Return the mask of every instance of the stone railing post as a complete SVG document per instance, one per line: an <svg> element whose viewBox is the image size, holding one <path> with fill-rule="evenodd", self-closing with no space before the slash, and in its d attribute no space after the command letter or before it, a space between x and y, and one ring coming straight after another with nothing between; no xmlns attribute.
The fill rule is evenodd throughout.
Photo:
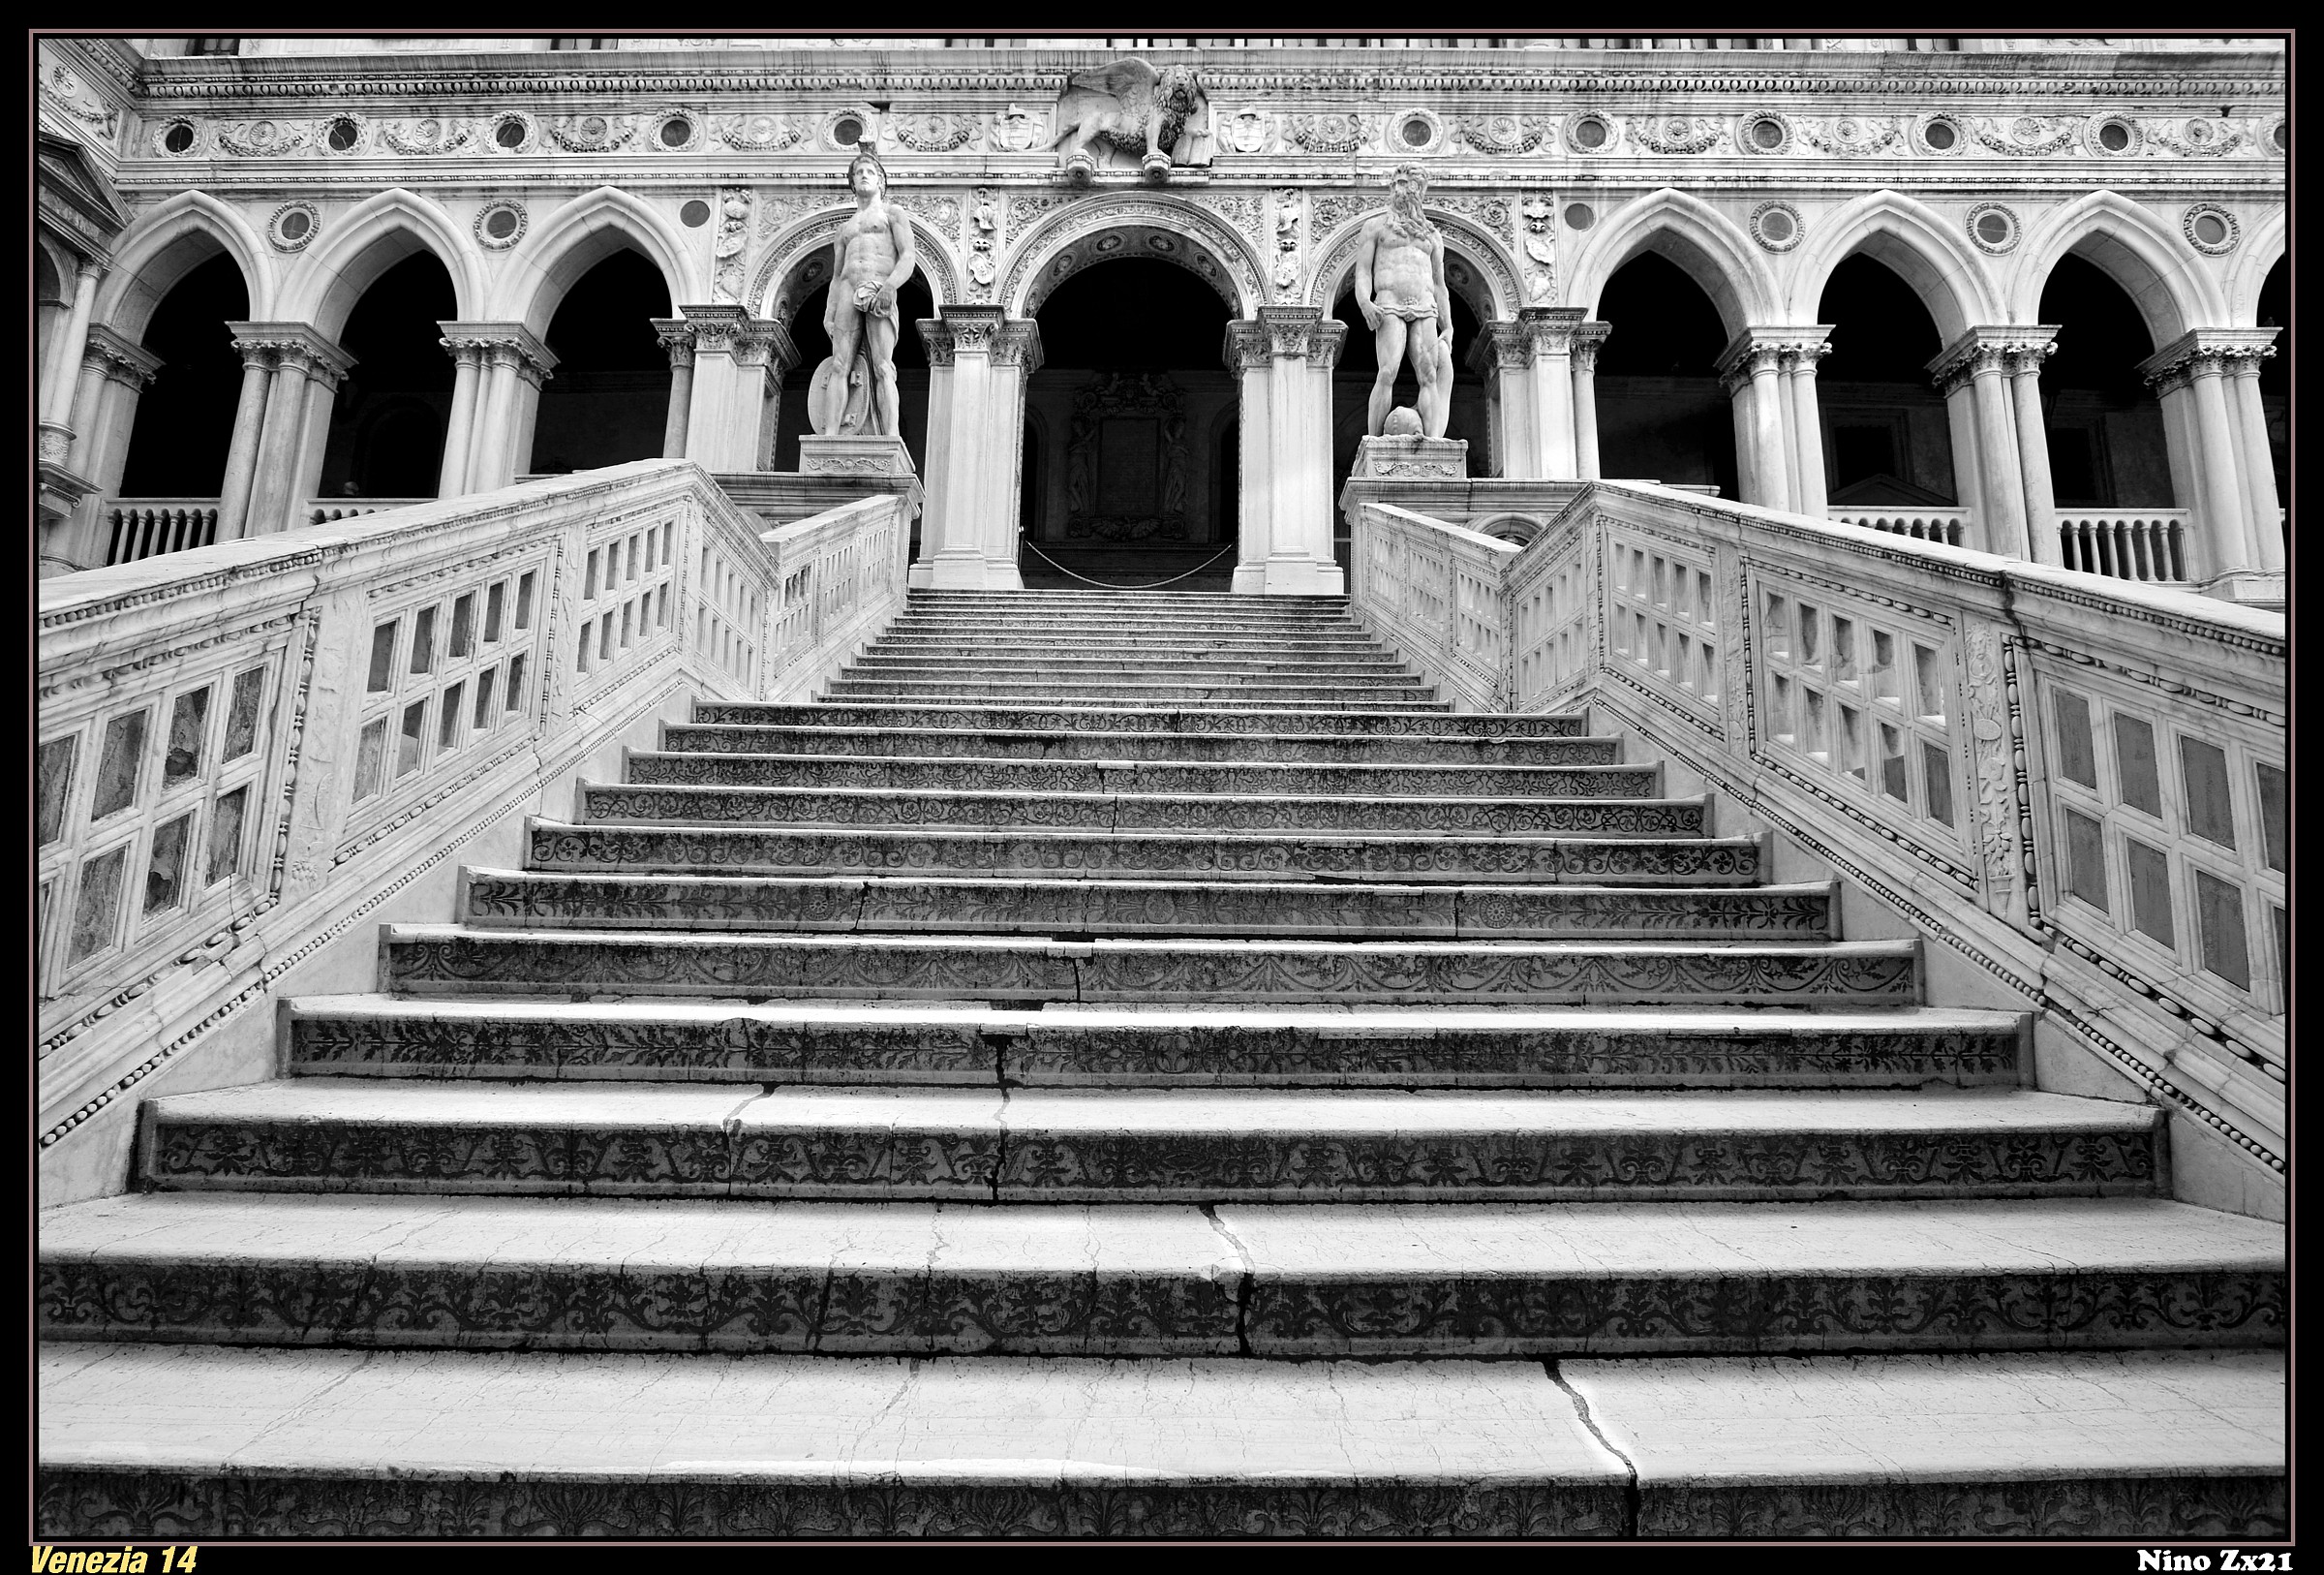
<svg viewBox="0 0 2324 1575"><path fill-rule="evenodd" d="M920 560L912 567L909 583L943 589L1022 589L1017 543L1025 387L1043 357L1037 324L1008 318L998 306L944 306L936 319L919 320L931 365L926 510Z"/></svg>
<svg viewBox="0 0 2324 1575"><path fill-rule="evenodd" d="M1227 325L1223 355L1239 379L1240 500L1238 564L1232 589L1248 594L1339 595L1346 578L1335 560L1332 524L1330 375L1345 338L1345 327L1314 307L1261 307L1257 321L1239 320Z"/></svg>

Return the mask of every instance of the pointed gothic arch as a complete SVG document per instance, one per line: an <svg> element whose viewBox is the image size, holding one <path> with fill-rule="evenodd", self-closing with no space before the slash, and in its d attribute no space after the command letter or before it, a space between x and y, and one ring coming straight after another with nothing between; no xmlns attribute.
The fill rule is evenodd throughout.
<svg viewBox="0 0 2324 1575"><path fill-rule="evenodd" d="M2198 265L2186 247L2154 212L2119 193L2102 189L2071 201L2030 225L2009 293L2010 322L2036 322L2042 291L2059 259L2071 252L2095 264L2130 295L2156 346L2163 346L2192 327L2221 324L2228 321L2220 291L2213 278Z"/></svg>
<svg viewBox="0 0 2324 1575"><path fill-rule="evenodd" d="M535 335L544 335L567 291L596 264L619 250L635 250L661 272L673 306L708 302L709 293L687 244L666 216L634 195L611 186L600 186L574 198L551 213L507 256L491 294L490 322L522 322Z"/></svg>
<svg viewBox="0 0 2324 1575"><path fill-rule="evenodd" d="M1616 211L1592 232L1577 254L1563 292L1565 301L1595 314L1605 285L1623 264L1641 252L1654 251L1684 270L1710 297L1730 336L1753 324L1778 322L1780 296L1763 257L1735 224L1702 200L1666 186Z"/></svg>
<svg viewBox="0 0 2324 1575"><path fill-rule="evenodd" d="M434 254L449 277L463 318L479 309L484 293L480 267L474 251L444 210L432 200L401 188L391 188L370 198L328 226L316 246L294 264L283 288L281 310L286 320L310 323L326 338L337 340L351 312L374 280L398 262L422 250Z"/></svg>
<svg viewBox="0 0 2324 1575"><path fill-rule="evenodd" d="M169 198L133 223L117 242L112 268L100 286L92 318L134 342L141 340L153 313L169 290L190 270L219 253L231 257L241 273L253 320L273 317L276 277L260 238L237 210L205 192L188 191Z"/></svg>
<svg viewBox="0 0 2324 1575"><path fill-rule="evenodd" d="M1791 270L1789 312L1783 322L1816 323L1819 303L1835 268L1849 258L1861 253L1883 264L1911 287L1934 320L1942 341L1948 344L1972 325L2003 322L2003 308L1987 264L1959 230L1946 224L1927 205L1894 190L1882 189L1854 200L1821 220L1811 230Z"/></svg>

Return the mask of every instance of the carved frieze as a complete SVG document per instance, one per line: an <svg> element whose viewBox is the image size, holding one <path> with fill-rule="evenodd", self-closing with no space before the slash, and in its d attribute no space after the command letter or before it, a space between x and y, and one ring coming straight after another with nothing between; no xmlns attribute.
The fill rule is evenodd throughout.
<svg viewBox="0 0 2324 1575"><path fill-rule="evenodd" d="M1274 118L1258 110L1243 110L1221 122L1220 134L1230 151L1245 154L1255 154L1269 150L1275 137Z"/></svg>
<svg viewBox="0 0 2324 1575"><path fill-rule="evenodd" d="M1299 147L1310 153L1342 154L1356 151L1372 143L1372 133L1363 118L1355 114L1326 114L1311 113L1288 116L1284 122L1287 135Z"/></svg>
<svg viewBox="0 0 2324 1575"><path fill-rule="evenodd" d="M2145 129L2154 142L2182 156L2216 157L2228 153L2244 143L2244 130L2229 120L2198 117L2179 122L2153 122Z"/></svg>
<svg viewBox="0 0 2324 1575"><path fill-rule="evenodd" d="M1861 157L1903 150L1904 131L1895 121L1844 117L1827 124L1809 120L1796 121L1795 126L1801 139L1819 150L1844 157Z"/></svg>
<svg viewBox="0 0 2324 1575"><path fill-rule="evenodd" d="M545 122L541 130L551 144L564 151L579 153L599 153L616 151L627 147L637 135L633 117L591 113Z"/></svg>
<svg viewBox="0 0 2324 1575"><path fill-rule="evenodd" d="M713 136L726 146L738 151L774 152L784 150L805 139L807 132L795 119L771 113L714 117Z"/></svg>
<svg viewBox="0 0 2324 1575"><path fill-rule="evenodd" d="M1503 157L1529 154L1542 147L1550 136L1553 123L1549 117L1535 115L1497 115L1464 118L1458 122L1457 136L1469 146L1484 154Z"/></svg>
<svg viewBox="0 0 2324 1575"><path fill-rule="evenodd" d="M889 131L905 148L921 153L945 153L963 147L976 139L980 128L973 118L956 114L924 112L893 115L888 124Z"/></svg>
<svg viewBox="0 0 2324 1575"><path fill-rule="evenodd" d="M76 74L61 65L51 65L39 77L39 99L43 105L97 129L109 139L118 127L118 111L110 108Z"/></svg>
<svg viewBox="0 0 2324 1575"><path fill-rule="evenodd" d="M1042 140L1046 130L1046 121L1039 115L1012 103L993 117L989 137L990 145L997 151L1022 152L1032 150Z"/></svg>
<svg viewBox="0 0 2324 1575"><path fill-rule="evenodd" d="M1994 151L2017 157L2047 157L2063 151L2077 139L2081 122L2077 117L2050 117L2027 114L2006 119L1979 118L1972 125L1976 141Z"/></svg>
<svg viewBox="0 0 2324 1575"><path fill-rule="evenodd" d="M240 157L279 157L290 154L312 145L313 139L307 132L281 121L263 118L249 121L223 123L216 127L216 144L225 152Z"/></svg>
<svg viewBox="0 0 2324 1575"><path fill-rule="evenodd" d="M1965 631L1964 644L1967 666L1967 695L1976 781L1978 817L1976 842L1991 897L2006 902L2015 861L2018 818L2010 757L2004 690L2004 665L2008 660L1998 629L1978 623Z"/></svg>
<svg viewBox="0 0 2324 1575"><path fill-rule="evenodd" d="M1298 188L1283 188L1276 192L1274 198L1274 259L1271 270L1271 280L1278 294L1287 297L1297 289L1300 277L1301 194Z"/></svg>
<svg viewBox="0 0 2324 1575"><path fill-rule="evenodd" d="M1727 132L1723 122L1707 117L1672 116L1633 120L1624 133L1634 144L1650 152L1667 156L1681 156L1702 153L1717 146L1726 139Z"/></svg>
<svg viewBox="0 0 2324 1575"><path fill-rule="evenodd" d="M424 116L407 121L382 121L380 126L381 141L392 151L408 156L441 156L469 150L476 140L476 130L473 123L433 116Z"/></svg>

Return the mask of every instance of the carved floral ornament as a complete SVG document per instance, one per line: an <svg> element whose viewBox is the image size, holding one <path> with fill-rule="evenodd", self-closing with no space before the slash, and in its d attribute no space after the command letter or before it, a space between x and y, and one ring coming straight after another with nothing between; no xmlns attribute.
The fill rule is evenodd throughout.
<svg viewBox="0 0 2324 1575"><path fill-rule="evenodd" d="M1689 155L1708 151L1726 139L1726 128L1720 121L1710 117L1672 116L1666 118L1642 118L1630 122L1626 134L1631 141L1649 152L1667 156Z"/></svg>
<svg viewBox="0 0 2324 1575"><path fill-rule="evenodd" d="M1532 153L1552 139L1553 123L1548 116L1497 115L1464 118L1459 125L1460 139L1470 147L1490 156L1514 156Z"/></svg>
<svg viewBox="0 0 2324 1575"><path fill-rule="evenodd" d="M51 64L39 80L41 96L69 116L103 130L108 136L117 128L118 112L110 108L76 75L63 66Z"/></svg>
<svg viewBox="0 0 2324 1575"><path fill-rule="evenodd" d="M898 114L890 118L888 129L898 141L912 151L926 153L945 153L963 147L975 139L979 131L978 123L968 116L931 112Z"/></svg>

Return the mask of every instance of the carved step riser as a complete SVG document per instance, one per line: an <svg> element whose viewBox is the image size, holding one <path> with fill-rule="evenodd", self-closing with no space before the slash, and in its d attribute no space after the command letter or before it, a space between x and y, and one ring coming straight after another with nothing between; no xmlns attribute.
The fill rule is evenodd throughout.
<svg viewBox="0 0 2324 1575"><path fill-rule="evenodd" d="M38 1329L43 1341L152 1341L411 1348L1150 1356L1363 1357L1413 1356L1549 1358L1589 1354L1808 1354L1828 1351L1970 1351L2279 1346L2285 1341L2285 1275L2262 1270L1883 1273L1733 1271L1718 1275L1452 1273L1330 1279L1261 1273L1237 1283L1198 1274L907 1269L778 1265L702 1268L580 1263L409 1266L364 1256L291 1265L171 1260L163 1248L141 1260L43 1262L39 1270Z"/></svg>
<svg viewBox="0 0 2324 1575"><path fill-rule="evenodd" d="M1021 707L1047 706L1072 710L1148 709L1177 713L1189 706L1212 710L1247 710L1280 714L1287 704L1297 704L1303 696L1272 693L1265 697L1238 697L1209 692L1178 694L1132 694L1117 690L1088 695L1014 690L976 692L917 689L894 693L833 689L827 696L833 704L893 705L904 707ZM1452 712L1450 700L1366 700L1336 690L1316 698L1321 708L1333 711L1393 713L1399 715Z"/></svg>
<svg viewBox="0 0 2324 1575"><path fill-rule="evenodd" d="M1048 1003L1323 1002L1390 1004L1894 1005L1919 1004L1918 960L1910 948L1875 951L1740 945L1681 949L1664 947L1290 948L1259 942L1234 948L1122 943L964 945L933 940L878 944L840 938L697 939L614 936L562 942L520 934L469 933L446 938L383 939L382 989L426 996L514 994L639 997L895 999Z"/></svg>
<svg viewBox="0 0 2324 1575"><path fill-rule="evenodd" d="M808 879L464 873L460 919L482 928L827 933L1272 937L1314 939L1819 941L1831 938L1831 902L1827 891L1487 886L1367 886L1337 882L1302 885L1039 880L918 881L908 878Z"/></svg>
<svg viewBox="0 0 2324 1575"><path fill-rule="evenodd" d="M1212 794L1295 797L1358 795L1648 799L1662 792L1660 765L1551 766L1539 767L1294 764L1149 761L1118 767L1092 761L892 757L785 757L637 751L627 757L626 781L636 786L767 787L1062 793Z"/></svg>
<svg viewBox="0 0 2324 1575"><path fill-rule="evenodd" d="M1372 1024L1359 1036L1228 1022L1168 1028L1045 1026L1004 1035L968 1025L765 1022L741 1014L712 1021L527 1015L520 1004L489 1017L291 1016L289 1069L304 1075L500 1079L724 1081L756 1084L1173 1088L1418 1087L1535 1089L1809 1088L2016 1085L2019 1048L2015 1032L1858 1027L1768 1034L1739 1016L1731 1029L1509 1032L1417 1025L1399 1032Z"/></svg>
<svg viewBox="0 0 2324 1575"><path fill-rule="evenodd" d="M845 679L949 677L965 671L995 679L1055 675L1073 680L1120 678L1186 683L1374 683L1386 686L1416 686L1422 681L1395 664L1377 660L1282 659L1276 660L1206 658L1175 655L1086 658L1072 655L993 658L962 653L888 654L872 650L841 669Z"/></svg>
<svg viewBox="0 0 2324 1575"><path fill-rule="evenodd" d="M1333 713L1326 711L1173 710L1152 708L1099 708L799 704L695 699L692 710L693 723L751 726L963 728L1042 732L1064 735L1080 733L1335 734L1344 737L1522 740L1580 737L1588 732L1586 718L1579 714L1559 715Z"/></svg>
<svg viewBox="0 0 2324 1575"><path fill-rule="evenodd" d="M1003 874L1267 880L1314 876L1427 882L1461 881L1753 885L1761 876L1760 847L1755 840L1660 840L1447 839L1315 840L1292 837L1042 836L537 825L528 835L526 868L566 873L746 873L766 875Z"/></svg>
<svg viewBox="0 0 2324 1575"><path fill-rule="evenodd" d="M580 790L579 818L590 822L633 821L771 824L1128 830L1194 832L1282 831L1430 833L1447 837L1567 835L1630 838L1703 836L1707 831L1707 805L1699 800L1385 799L1304 797L1222 797L1114 794L831 791L810 789L589 784Z"/></svg>
<svg viewBox="0 0 2324 1575"><path fill-rule="evenodd" d="M1501 740L1479 738L1407 739L1320 735L1083 733L743 726L665 724L661 749L680 754L803 754L1074 760L1260 761L1272 763L1460 765L1584 765L1620 763L1623 744L1616 738L1562 738Z"/></svg>

